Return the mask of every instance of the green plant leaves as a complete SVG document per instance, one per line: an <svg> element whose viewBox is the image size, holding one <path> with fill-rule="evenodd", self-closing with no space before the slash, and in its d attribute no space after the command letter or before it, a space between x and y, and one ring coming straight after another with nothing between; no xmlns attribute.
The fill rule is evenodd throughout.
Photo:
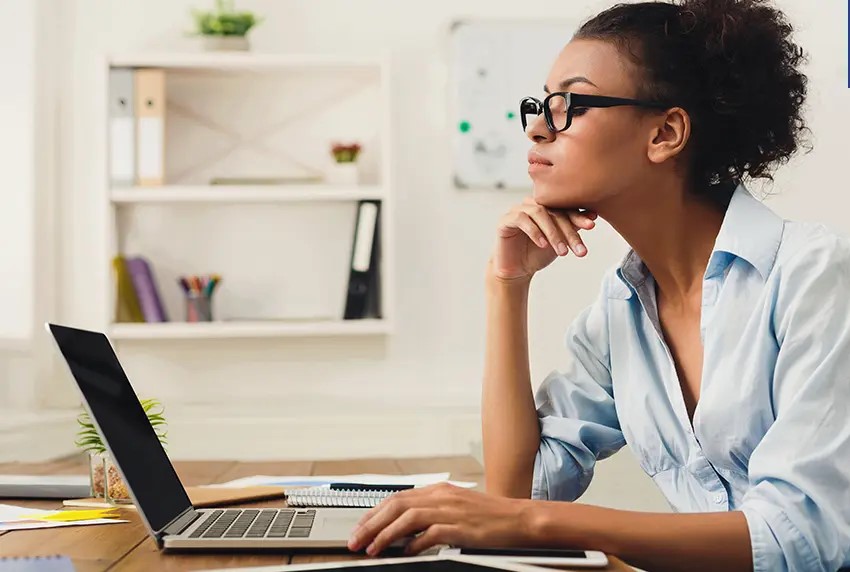
<svg viewBox="0 0 850 572"><path fill-rule="evenodd" d="M195 19L197 33L204 35L231 36L245 36L249 30L262 21L250 12L235 12L231 1L226 3L217 3L217 10L208 12L195 10L193 14Z"/></svg>
<svg viewBox="0 0 850 572"><path fill-rule="evenodd" d="M76 419L79 429L76 436L75 445L87 452L100 453L107 451L105 445L87 411L82 411ZM158 439L163 445L167 444L167 422L164 416L164 406L159 400L154 398L140 400L143 409Z"/></svg>

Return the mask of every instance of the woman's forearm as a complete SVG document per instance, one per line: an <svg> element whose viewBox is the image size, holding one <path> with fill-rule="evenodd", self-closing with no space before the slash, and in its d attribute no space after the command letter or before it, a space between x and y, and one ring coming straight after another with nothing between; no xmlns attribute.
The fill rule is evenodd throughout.
<svg viewBox="0 0 850 572"><path fill-rule="evenodd" d="M615 555L632 565L651 571L752 571L752 552L748 527L744 514L740 511L691 514L648 513L617 510L575 503L529 501L524 510L531 537L528 542L542 546L570 547L601 551Z"/></svg>
<svg viewBox="0 0 850 572"><path fill-rule="evenodd" d="M482 397L482 427L486 490L494 494L519 498L530 498L534 462L540 439L540 431L530 381L527 328L528 280L506 282L487 275L487 324L485 364Z"/></svg>

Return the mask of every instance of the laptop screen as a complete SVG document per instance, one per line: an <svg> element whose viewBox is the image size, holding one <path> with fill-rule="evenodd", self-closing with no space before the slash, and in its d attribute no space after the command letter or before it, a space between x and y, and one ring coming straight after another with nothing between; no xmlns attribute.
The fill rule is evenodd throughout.
<svg viewBox="0 0 850 572"><path fill-rule="evenodd" d="M149 524L154 531L161 531L170 522L192 505L151 425L135 393L106 336L100 333L49 324L50 329L78 385L101 432Z"/></svg>

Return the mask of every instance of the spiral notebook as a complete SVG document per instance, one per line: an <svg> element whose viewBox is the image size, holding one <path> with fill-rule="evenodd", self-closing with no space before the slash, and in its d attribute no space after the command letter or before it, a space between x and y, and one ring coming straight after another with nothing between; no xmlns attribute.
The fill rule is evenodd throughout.
<svg viewBox="0 0 850 572"><path fill-rule="evenodd" d="M13 557L0 557L0 572L74 572L74 567L70 559L64 556L57 556Z"/></svg>
<svg viewBox="0 0 850 572"><path fill-rule="evenodd" d="M370 508L376 506L387 497L402 490L413 488L413 485L368 485L352 483L335 483L329 486L319 486L287 491L287 504L291 507L358 508Z"/></svg>

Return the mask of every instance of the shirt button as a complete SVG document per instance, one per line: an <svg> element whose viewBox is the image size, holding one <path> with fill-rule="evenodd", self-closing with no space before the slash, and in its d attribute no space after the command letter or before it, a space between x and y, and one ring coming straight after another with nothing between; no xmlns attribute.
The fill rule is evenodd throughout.
<svg viewBox="0 0 850 572"><path fill-rule="evenodd" d="M723 502L724 500L724 495L720 494L716 494L714 498L714 502L719 504Z"/></svg>

